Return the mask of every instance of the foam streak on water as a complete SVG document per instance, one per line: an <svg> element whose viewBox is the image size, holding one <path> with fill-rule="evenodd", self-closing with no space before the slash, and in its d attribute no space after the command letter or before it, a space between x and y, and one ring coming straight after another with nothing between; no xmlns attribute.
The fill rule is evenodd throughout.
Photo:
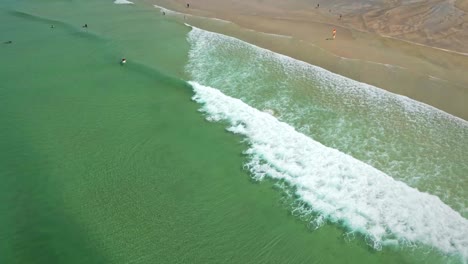
<svg viewBox="0 0 468 264"><path fill-rule="evenodd" d="M320 214L316 221L324 220L341 224L349 230L365 235L373 241L376 249L388 243L421 243L435 247L448 254L460 253L465 260L468 256L468 221L444 203L436 196L421 192L393 179L384 173L335 149L329 148L297 131L286 123L281 122L271 115L251 107L240 100L225 95L218 90L191 82L195 94L193 100L203 105L201 111L205 113L209 121L229 121L229 131L246 137L251 146L245 153L250 157L246 166L257 181L267 177L283 180L293 186L300 200L308 204L313 212Z"/></svg>
<svg viewBox="0 0 468 264"><path fill-rule="evenodd" d="M115 0L114 3L117 4L135 4L133 2L126 0Z"/></svg>
<svg viewBox="0 0 468 264"><path fill-rule="evenodd" d="M163 12L166 13L176 15L185 15L185 14L175 11L159 6L155 4L153 6L158 9L160 9L160 12L163 13Z"/></svg>
<svg viewBox="0 0 468 264"><path fill-rule="evenodd" d="M280 120L289 124L302 133L325 145L341 151L374 167L395 179L404 182L410 186L437 196L464 216L468 216L468 194L467 190L468 160L468 122L428 105L328 71L322 68L264 49L231 37L199 29L193 28L187 38L191 46L187 70L192 80L207 86L215 87L228 96L241 99L251 106L271 113ZM393 73L394 68L389 68L389 74Z"/></svg>

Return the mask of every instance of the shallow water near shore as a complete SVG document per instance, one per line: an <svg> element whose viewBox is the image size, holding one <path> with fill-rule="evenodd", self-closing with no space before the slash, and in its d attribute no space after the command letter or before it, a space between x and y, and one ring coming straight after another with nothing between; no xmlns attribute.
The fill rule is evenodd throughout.
<svg viewBox="0 0 468 264"><path fill-rule="evenodd" d="M0 230L0 263L84 263L171 263L175 262L216 263L223 262L246 263L459 263L461 258L444 254L427 246L385 246L379 250L372 249L362 234L351 234L341 222L325 223L316 230L310 224L310 216L297 212L298 195L288 196L288 188L267 177L261 182L254 181L245 165L252 161L252 155L243 155L252 144L245 134L234 135L224 130L230 121L206 122L208 101L193 102L192 97L201 94L188 81L193 80L217 88L233 98L240 98L258 110L271 110L276 120L284 121L308 137L348 154L405 183L435 195L466 217L465 193L454 184L467 173L462 155L468 145L454 146L453 141L466 142L466 125L435 117L443 125L450 125L445 138L439 141L441 154L424 157L416 150L390 167L383 157L388 146L382 138L379 150L364 144L377 154L369 155L361 144L363 137L359 122L350 129L348 121L362 109L346 115L346 105L325 116L317 116L304 107L301 98L308 91L291 91L290 86L304 89L298 82L276 87L278 95L259 85L285 84L263 72L255 76L242 54L245 50L225 50L233 56L221 66L215 54L203 57L207 64L197 64L197 44L190 41L196 31L138 3L131 5L116 5L111 2L82 1L78 3L65 1L6 1L1 4L0 33L13 44L1 44L0 53L6 64L0 65L0 123L0 147L3 151L0 160L0 224L8 228ZM409 150L417 135L407 134L413 138L403 140L390 136L395 150L387 155L390 161ZM308 103L323 110L331 96L320 88ZM438 183L437 168L423 165L438 163L442 174L450 175L451 182ZM406 114L395 114L398 123L425 127L423 121L406 123ZM343 127L333 135L328 132L341 115ZM390 127L387 121L375 124L369 116L363 125ZM414 171L433 180L414 180ZM281 64L265 62L267 72ZM438 135L437 126L429 126L430 135ZM122 67L118 62L124 56L129 63ZM316 86L328 90L318 78ZM288 104L289 100L297 101L296 108ZM424 135L427 141L437 138ZM225 71L212 71L217 66ZM448 165L440 162L442 155ZM244 74L245 80L234 74ZM219 52L214 44L211 51Z"/></svg>

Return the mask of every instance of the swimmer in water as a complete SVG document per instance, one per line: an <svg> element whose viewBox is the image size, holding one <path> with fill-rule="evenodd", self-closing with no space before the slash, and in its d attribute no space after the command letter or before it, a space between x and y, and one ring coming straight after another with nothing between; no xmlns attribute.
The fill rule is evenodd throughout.
<svg viewBox="0 0 468 264"><path fill-rule="evenodd" d="M122 58L120 64L123 65L126 63L126 59L124 58Z"/></svg>

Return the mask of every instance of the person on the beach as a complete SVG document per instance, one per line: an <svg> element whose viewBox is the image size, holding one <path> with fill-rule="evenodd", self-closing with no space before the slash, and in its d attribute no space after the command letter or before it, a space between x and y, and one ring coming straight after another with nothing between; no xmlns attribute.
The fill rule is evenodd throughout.
<svg viewBox="0 0 468 264"><path fill-rule="evenodd" d="M333 29L332 34L333 41L336 37L336 29Z"/></svg>
<svg viewBox="0 0 468 264"><path fill-rule="evenodd" d="M189 8L190 6L189 2L188 4L187 2L186 7Z"/></svg>
<svg viewBox="0 0 468 264"><path fill-rule="evenodd" d="M343 19L342 18L342 14L339 15L339 20Z"/></svg>
<svg viewBox="0 0 468 264"><path fill-rule="evenodd" d="M318 10L319 6L319 2L316 7Z"/></svg>

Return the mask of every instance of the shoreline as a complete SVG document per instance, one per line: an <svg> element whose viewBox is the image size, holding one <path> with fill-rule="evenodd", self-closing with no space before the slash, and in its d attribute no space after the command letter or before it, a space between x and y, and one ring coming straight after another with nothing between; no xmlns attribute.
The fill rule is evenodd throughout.
<svg viewBox="0 0 468 264"><path fill-rule="evenodd" d="M183 21L200 28L234 37L261 47L320 67L343 76L393 92L427 104L460 118L468 121L468 76L463 72L468 72L468 59L466 55L418 43L347 28L326 22L320 22L297 20L288 16L288 11L284 17L269 17L264 14L260 14L260 10L254 9L255 14L246 14L225 13L221 11L216 13L194 7L187 8L176 2L161 0L142 0L146 3L160 7L188 17ZM326 40L331 36L329 31L332 27L338 29L337 39L333 41Z"/></svg>

